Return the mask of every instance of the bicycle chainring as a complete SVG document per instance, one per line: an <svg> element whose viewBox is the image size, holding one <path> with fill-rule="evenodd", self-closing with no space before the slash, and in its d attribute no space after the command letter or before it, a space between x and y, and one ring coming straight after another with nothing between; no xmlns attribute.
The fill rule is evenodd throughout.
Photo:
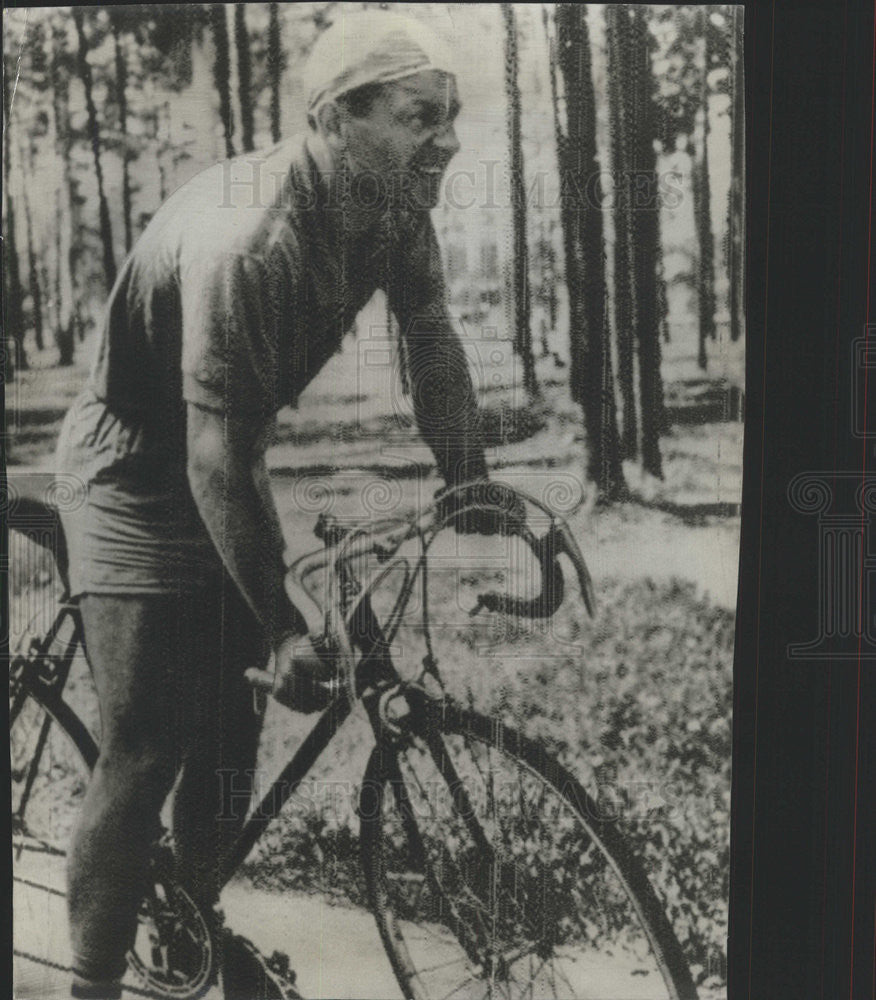
<svg viewBox="0 0 876 1000"><path fill-rule="evenodd" d="M138 932L134 947L127 956L129 965L144 985L163 996L177 1000L194 1000L203 995L215 978L216 968L214 943L206 920L188 893L178 884L168 878L155 881L141 908Z"/></svg>

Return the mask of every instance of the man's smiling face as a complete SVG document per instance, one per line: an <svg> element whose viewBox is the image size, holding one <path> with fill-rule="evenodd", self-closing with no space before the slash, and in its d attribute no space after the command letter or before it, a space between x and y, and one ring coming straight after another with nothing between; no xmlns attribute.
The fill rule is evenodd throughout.
<svg viewBox="0 0 876 1000"><path fill-rule="evenodd" d="M372 197L385 199L389 207L428 210L438 203L442 179L449 162L460 148L454 125L460 106L455 77L437 70L429 70L383 85L364 116L345 115L346 159L354 184L354 191L363 202Z"/></svg>

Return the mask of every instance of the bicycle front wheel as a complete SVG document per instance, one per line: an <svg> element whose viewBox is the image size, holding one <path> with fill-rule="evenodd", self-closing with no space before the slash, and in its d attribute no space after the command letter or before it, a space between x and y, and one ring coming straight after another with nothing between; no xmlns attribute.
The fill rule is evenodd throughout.
<svg viewBox="0 0 876 1000"><path fill-rule="evenodd" d="M404 996L420 1000L459 1000L463 998L618 998L648 1000L695 1000L696 992L684 955L661 905L636 858L613 821L602 818L595 803L573 777L538 745L497 722L449 703L425 701L415 707L403 737L380 742L370 758L360 803L362 854L368 892L384 944Z"/></svg>

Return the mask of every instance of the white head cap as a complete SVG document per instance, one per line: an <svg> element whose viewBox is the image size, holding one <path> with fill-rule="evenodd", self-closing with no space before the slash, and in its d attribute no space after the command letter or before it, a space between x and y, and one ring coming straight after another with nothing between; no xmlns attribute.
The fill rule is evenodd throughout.
<svg viewBox="0 0 876 1000"><path fill-rule="evenodd" d="M343 4L335 20L318 39L305 69L304 80L308 93L308 116L314 120L319 107L343 94L368 84L391 82L426 70L439 70L453 75L452 60L448 46L420 21L383 10L358 11L346 14Z"/></svg>

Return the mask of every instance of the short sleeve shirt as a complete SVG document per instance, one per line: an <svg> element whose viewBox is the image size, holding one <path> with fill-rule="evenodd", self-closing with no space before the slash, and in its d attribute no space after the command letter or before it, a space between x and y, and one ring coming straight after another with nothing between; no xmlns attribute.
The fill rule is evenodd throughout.
<svg viewBox="0 0 876 1000"><path fill-rule="evenodd" d="M378 288L386 289L397 316L445 308L441 262L432 222L426 212L407 218L387 244L351 243L344 233L343 212L329 203L328 190L302 136L259 154L250 154L215 165L180 188L156 213L125 263L108 300L89 391L113 416L112 425L122 429L124 441L104 450L103 468L122 459L128 466L185 463L184 414L186 402L263 424L296 398L338 348L356 316ZM87 430L81 442L98 439Z"/></svg>

